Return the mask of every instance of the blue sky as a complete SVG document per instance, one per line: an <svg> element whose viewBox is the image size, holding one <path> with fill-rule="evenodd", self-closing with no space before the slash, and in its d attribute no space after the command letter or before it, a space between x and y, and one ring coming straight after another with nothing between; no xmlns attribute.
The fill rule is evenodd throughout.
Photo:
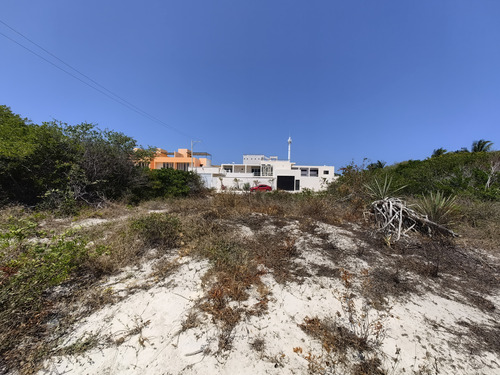
<svg viewBox="0 0 500 375"><path fill-rule="evenodd" d="M495 149L500 149L500 0L345 0L341 1L247 0L144 0L84 0L3 0L0 19L0 66L0 103L36 123L55 119L72 124L90 122L134 137L140 144L157 146L170 150L190 147L191 140L200 140L194 150L213 153L213 163L241 162L243 153L259 153L287 158L287 136L292 135L292 160L300 164L333 165L337 168L365 158L393 163L409 159L424 159L440 146L452 151L469 146L475 139L493 140ZM9 28L5 23L101 85L162 122L156 122L127 108L29 52L4 36L15 40L66 70L71 70Z"/></svg>

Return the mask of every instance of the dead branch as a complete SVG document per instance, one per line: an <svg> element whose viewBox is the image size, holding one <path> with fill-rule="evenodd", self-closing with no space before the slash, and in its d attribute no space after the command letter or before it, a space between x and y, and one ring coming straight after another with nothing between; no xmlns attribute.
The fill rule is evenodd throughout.
<svg viewBox="0 0 500 375"><path fill-rule="evenodd" d="M409 231L417 231L431 235L438 234L456 237L459 235L442 225L434 222L425 217L408 207L405 201L398 198L387 198L382 200L378 200L372 203L371 208L372 213L379 228L378 231L388 234L395 235L395 241L399 240L401 236L406 236Z"/></svg>

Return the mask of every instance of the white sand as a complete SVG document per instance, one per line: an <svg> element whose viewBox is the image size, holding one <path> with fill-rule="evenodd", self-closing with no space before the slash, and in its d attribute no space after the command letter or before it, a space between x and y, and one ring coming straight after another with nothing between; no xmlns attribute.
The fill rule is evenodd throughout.
<svg viewBox="0 0 500 375"><path fill-rule="evenodd" d="M262 281L270 291L268 309L262 316L248 316L238 323L231 333L232 342L231 349L217 354L221 328L211 317L197 308L196 303L206 294L200 279L209 268L209 263L186 257L178 257L180 266L163 280L157 280L151 274L151 261L133 269L128 269L104 283L103 287L124 298L114 305L106 306L78 323L59 347L64 348L90 337L98 337L98 345L82 354L54 357L47 361L41 374L276 374L307 374L312 361L305 358L309 352L316 356L315 363L323 364L327 356L320 342L306 333L299 327L306 317L335 320L348 326L346 312L339 301L346 290L339 279L316 276L306 277L302 283L292 282L283 285L276 282L271 271L262 277ZM383 334L376 350L387 374L500 374L500 360L494 353L484 352L472 355L463 344L470 338L455 334L466 330L457 321L485 324L492 326L499 320L500 298L490 298L496 305L496 310L487 314L469 305L428 293L420 296L410 295L403 300L390 299L387 311L368 310L368 319L382 322ZM314 240L303 235L297 243L301 250L301 255L297 262L310 268L315 264L337 267L314 246ZM322 224L320 230L329 233L332 242L346 254L354 252L359 243L345 230ZM342 266L355 271L368 267L367 263L356 258L343 259ZM249 309L258 302L259 294L251 289L248 301L232 304ZM182 324L190 313L197 315L198 326L182 331ZM344 368L340 365L336 368L325 366L325 374L343 373ZM245 236L251 235L248 228L240 228ZM363 301L355 300L360 313ZM352 353L352 364L360 360ZM264 344L257 348L256 341Z"/></svg>

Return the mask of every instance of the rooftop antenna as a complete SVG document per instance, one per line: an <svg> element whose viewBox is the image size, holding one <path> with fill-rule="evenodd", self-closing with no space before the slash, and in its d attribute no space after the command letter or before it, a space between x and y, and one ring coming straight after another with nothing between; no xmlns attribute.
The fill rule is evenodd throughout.
<svg viewBox="0 0 500 375"><path fill-rule="evenodd" d="M288 141L288 161L292 160L291 159L291 145L292 141L291 136L289 136Z"/></svg>

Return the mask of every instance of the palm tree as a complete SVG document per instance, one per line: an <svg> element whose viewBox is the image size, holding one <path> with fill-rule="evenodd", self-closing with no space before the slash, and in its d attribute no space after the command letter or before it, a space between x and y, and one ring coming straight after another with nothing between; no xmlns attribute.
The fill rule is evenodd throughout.
<svg viewBox="0 0 500 375"><path fill-rule="evenodd" d="M445 154L446 152L447 154L447 150L443 148L437 148L439 149L434 149L433 153L431 157L438 157Z"/></svg>
<svg viewBox="0 0 500 375"><path fill-rule="evenodd" d="M478 141L475 141L472 143L471 152L486 152L490 151L493 145L493 142L484 140L485 139L482 139Z"/></svg>
<svg viewBox="0 0 500 375"><path fill-rule="evenodd" d="M386 162L379 160L377 160L377 162L369 164L367 167L368 170L383 169L385 167L386 163Z"/></svg>

